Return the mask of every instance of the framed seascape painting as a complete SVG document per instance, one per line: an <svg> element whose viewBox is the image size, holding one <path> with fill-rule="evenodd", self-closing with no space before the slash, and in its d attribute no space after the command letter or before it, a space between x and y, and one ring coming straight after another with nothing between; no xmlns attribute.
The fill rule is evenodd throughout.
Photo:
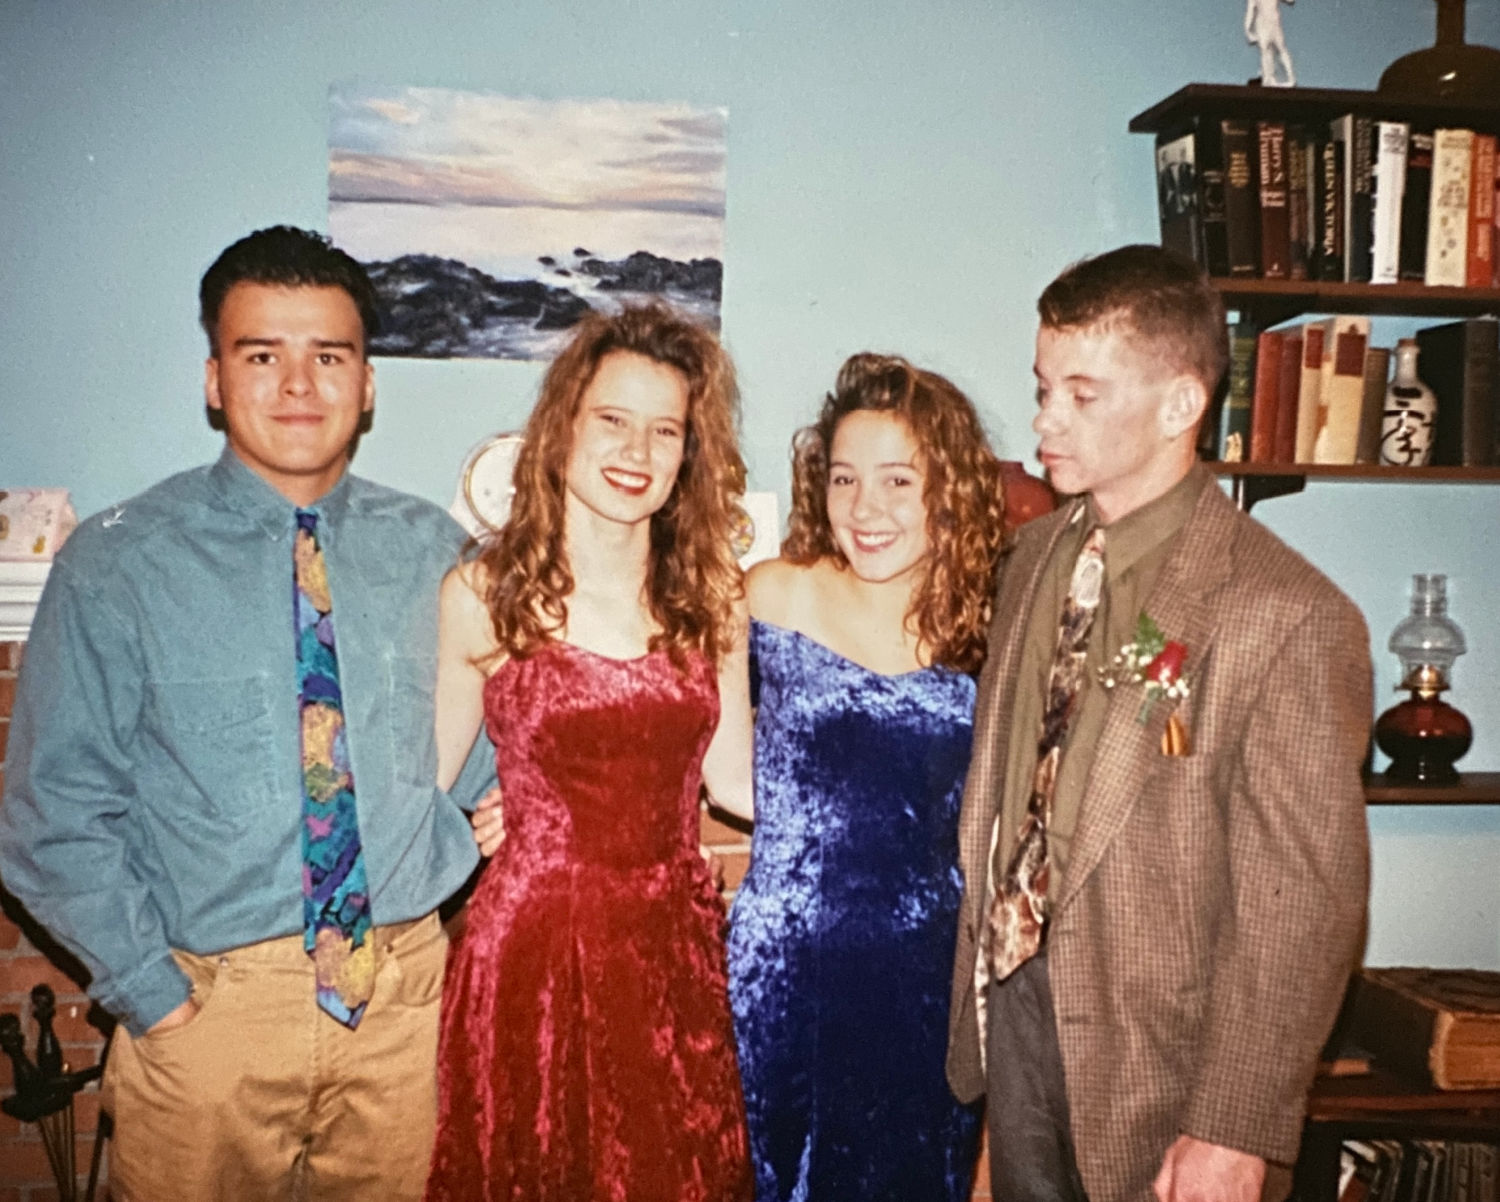
<svg viewBox="0 0 1500 1202"><path fill-rule="evenodd" d="M727 111L679 104L592 100L537 100L453 89L340 84L330 91L329 233L336 243L366 265L381 299L381 331L370 347L375 354L430 358L548 359L559 349L583 314L649 298L663 299L717 330L722 293Z"/></svg>

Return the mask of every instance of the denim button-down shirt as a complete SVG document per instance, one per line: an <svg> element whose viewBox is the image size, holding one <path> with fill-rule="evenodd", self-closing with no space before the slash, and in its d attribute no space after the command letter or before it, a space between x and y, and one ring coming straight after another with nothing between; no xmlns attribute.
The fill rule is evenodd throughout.
<svg viewBox="0 0 1500 1202"><path fill-rule="evenodd" d="M92 995L138 1035L190 996L189 983L170 957L170 947L206 954L302 931L300 738L292 615L294 507L227 450L215 465L182 473L79 526L54 563L26 651L10 733L0 831L0 880L90 970ZM436 506L346 474L315 506L331 589L350 757L375 922L392 924L426 914L457 889L477 861L467 817L437 786L433 731L438 586L462 542L459 527ZM484 785L478 746L460 785L467 803Z"/></svg>

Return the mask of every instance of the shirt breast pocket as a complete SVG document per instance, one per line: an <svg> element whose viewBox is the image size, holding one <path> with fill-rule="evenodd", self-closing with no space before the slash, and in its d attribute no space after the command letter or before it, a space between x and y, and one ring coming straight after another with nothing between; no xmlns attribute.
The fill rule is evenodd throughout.
<svg viewBox="0 0 1500 1202"><path fill-rule="evenodd" d="M393 656L387 661L387 690L390 751L395 777L399 781L428 788L435 787L437 776L436 750L434 732L435 684L435 662L417 657Z"/></svg>
<svg viewBox="0 0 1500 1202"><path fill-rule="evenodd" d="M148 687L149 738L153 744L161 775L157 783L173 801L173 814L189 822L196 813L222 827L244 829L261 813L274 792L274 753L269 681L262 675L225 680L197 681L152 681Z"/></svg>

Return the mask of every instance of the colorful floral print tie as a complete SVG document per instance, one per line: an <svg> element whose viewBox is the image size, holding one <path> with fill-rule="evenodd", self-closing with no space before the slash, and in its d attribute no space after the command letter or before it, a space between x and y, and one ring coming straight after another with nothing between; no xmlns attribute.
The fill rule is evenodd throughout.
<svg viewBox="0 0 1500 1202"><path fill-rule="evenodd" d="M1049 673L1046 700L1037 747L1037 764L1026 815L1004 874L995 874L999 884L990 914L991 978L995 981L1003 980L1039 951L1049 911L1050 859L1047 834L1059 765L1075 701L1083 679L1089 636L1102 593L1104 577L1104 530L1096 526L1086 539L1076 560L1061 618L1057 644Z"/></svg>
<svg viewBox="0 0 1500 1202"><path fill-rule="evenodd" d="M305 945L315 964L318 1006L352 1029L359 1023L373 990L374 964L369 896L357 818L354 781L350 770L326 566L316 535L317 514L297 510L294 549L294 606L300 710L303 799L302 845Z"/></svg>

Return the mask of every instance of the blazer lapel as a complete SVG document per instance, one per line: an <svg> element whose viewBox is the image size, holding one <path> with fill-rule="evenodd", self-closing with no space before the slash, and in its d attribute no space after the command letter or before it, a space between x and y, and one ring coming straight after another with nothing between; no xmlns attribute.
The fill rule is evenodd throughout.
<svg viewBox="0 0 1500 1202"><path fill-rule="evenodd" d="M1167 703L1155 704L1145 725L1138 720L1141 698L1137 687L1120 686L1110 698L1104 724L1086 782L1084 798L1057 908L1063 907L1078 893L1118 832L1122 829L1152 767L1160 762L1162 736L1173 707ZM1181 641L1189 650L1182 674L1192 681L1214 637L1216 617L1211 595L1229 578L1232 568L1228 551L1239 514L1215 482L1207 483L1144 607L1169 640Z"/></svg>

